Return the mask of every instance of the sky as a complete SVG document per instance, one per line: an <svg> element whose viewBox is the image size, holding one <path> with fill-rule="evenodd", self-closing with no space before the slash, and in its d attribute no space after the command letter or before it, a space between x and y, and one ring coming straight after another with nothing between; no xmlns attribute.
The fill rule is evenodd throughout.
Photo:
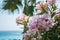
<svg viewBox="0 0 60 40"><path fill-rule="evenodd" d="M18 10L22 10L20 11L19 12L19 15L17 11L15 11L13 15L11 12L11 14L7 14L9 13L6 9L6 11L0 10L0 31L19 31L24 29L20 29L24 26L22 25L18 25L17 27L16 19L22 12L23 9L21 8L22 9L18 8L20 9ZM0 6L1 6L3 5L1 5L3 0L0 0ZM0 8L1 8L2 7L0 7Z"/></svg>
<svg viewBox="0 0 60 40"><path fill-rule="evenodd" d="M12 15L13 14L7 14L10 12L6 11L0 10L0 31L19 31L24 29L20 29L24 26L23 25L19 25L17 26L16 22L16 18L21 14L23 9L20 8L18 9L22 11L19 11L19 15L18 13L17 15L18 12L17 11L13 12L16 13ZM60 8L60 2L59 4L60 1L58 0L56 4L57 4L58 8ZM0 0L0 6L1 6L3 0ZM41 0L37 0L39 1ZM2 7L0 7L0 8L1 8Z"/></svg>

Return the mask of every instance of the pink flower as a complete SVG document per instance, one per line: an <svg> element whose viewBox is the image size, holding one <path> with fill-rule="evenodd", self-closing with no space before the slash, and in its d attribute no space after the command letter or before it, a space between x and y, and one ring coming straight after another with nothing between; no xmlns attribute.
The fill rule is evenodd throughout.
<svg viewBox="0 0 60 40"><path fill-rule="evenodd" d="M31 30L32 32L32 34L36 34L38 31L38 29L36 28Z"/></svg>
<svg viewBox="0 0 60 40"><path fill-rule="evenodd" d="M55 3L57 1L55 0L47 0L47 2L51 5Z"/></svg>
<svg viewBox="0 0 60 40"><path fill-rule="evenodd" d="M21 15L17 18L16 19L17 24L18 23L22 23L26 21L27 21L28 18L29 17L24 14L23 14Z"/></svg>
<svg viewBox="0 0 60 40"><path fill-rule="evenodd" d="M38 10L40 10L42 13L43 9L46 11L47 11L48 7L46 3L41 2L40 4L37 4L35 8Z"/></svg>
<svg viewBox="0 0 60 40"><path fill-rule="evenodd" d="M37 4L35 8L38 10L42 10L41 5L39 4Z"/></svg>
<svg viewBox="0 0 60 40"><path fill-rule="evenodd" d="M30 24L30 29L35 29L36 28L36 24L34 23L30 23L29 26Z"/></svg>
<svg viewBox="0 0 60 40"><path fill-rule="evenodd" d="M42 8L43 9L47 11L48 7L46 3L43 2L41 3L40 4Z"/></svg>
<svg viewBox="0 0 60 40"><path fill-rule="evenodd" d="M29 28L31 29L35 29L39 27L41 28L39 29L46 29L48 27L52 27L54 22L50 15L48 14L44 14L42 15L37 15L39 16L35 15L37 16L32 16L29 21Z"/></svg>
<svg viewBox="0 0 60 40"><path fill-rule="evenodd" d="M35 29L37 24L38 19L38 15L30 17L29 21L29 25L30 29Z"/></svg>
<svg viewBox="0 0 60 40"><path fill-rule="evenodd" d="M60 18L60 13L56 14L56 17L59 18Z"/></svg>
<svg viewBox="0 0 60 40"><path fill-rule="evenodd" d="M41 18L38 22L38 27L39 25L40 29L45 29L46 28L45 24L46 26L46 22L42 19Z"/></svg>
<svg viewBox="0 0 60 40"><path fill-rule="evenodd" d="M47 27L51 27L53 24L54 23L53 20L49 14L43 14L45 15L41 15L39 20L38 21L38 25L39 25L41 29L46 29Z"/></svg>
<svg viewBox="0 0 60 40"><path fill-rule="evenodd" d="M25 40L27 40L31 35L36 34L36 32L39 30L35 29L31 29L33 30L29 29L26 33L25 32L23 36Z"/></svg>

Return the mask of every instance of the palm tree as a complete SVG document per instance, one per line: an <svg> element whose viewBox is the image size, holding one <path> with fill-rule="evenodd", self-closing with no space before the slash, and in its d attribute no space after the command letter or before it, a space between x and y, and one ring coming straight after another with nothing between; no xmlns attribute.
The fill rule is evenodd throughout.
<svg viewBox="0 0 60 40"><path fill-rule="evenodd" d="M35 4L36 3L36 0L23 0L25 2L22 4L22 0L4 0L4 2L5 3L2 9L4 9L4 10L9 10L9 11L14 12L16 9L19 10L18 6L24 6L24 10L23 10L23 13L25 13L26 15L32 16L33 15L34 7L33 4ZM30 2L31 4L29 4ZM23 4L25 4L23 5ZM24 5L25 5L25 6Z"/></svg>
<svg viewBox="0 0 60 40"><path fill-rule="evenodd" d="M4 0L3 2L5 3L2 9L11 11L12 12L17 9L18 9L18 6L16 5L22 5L21 1L19 0Z"/></svg>

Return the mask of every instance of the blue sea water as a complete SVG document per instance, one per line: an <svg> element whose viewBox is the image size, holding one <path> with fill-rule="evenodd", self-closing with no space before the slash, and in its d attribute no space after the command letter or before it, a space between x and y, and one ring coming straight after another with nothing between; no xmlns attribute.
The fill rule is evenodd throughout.
<svg viewBox="0 0 60 40"><path fill-rule="evenodd" d="M22 31L0 31L0 40L22 40L23 38L23 36Z"/></svg>

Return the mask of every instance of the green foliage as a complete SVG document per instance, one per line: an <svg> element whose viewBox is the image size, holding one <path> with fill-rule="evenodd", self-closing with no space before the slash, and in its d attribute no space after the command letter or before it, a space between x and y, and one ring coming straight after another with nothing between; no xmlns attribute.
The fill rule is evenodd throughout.
<svg viewBox="0 0 60 40"><path fill-rule="evenodd" d="M18 6L16 5L22 5L21 0L4 0L4 4L5 3L2 9L7 10L11 10L12 12L17 9L18 9Z"/></svg>
<svg viewBox="0 0 60 40"><path fill-rule="evenodd" d="M37 1L35 0L28 0L30 1L26 0L25 0L25 4L23 12L24 13L29 16L33 16L34 7L33 4ZM31 4L27 4L30 2L31 2ZM30 6L29 7L29 5L30 5Z"/></svg>
<svg viewBox="0 0 60 40"><path fill-rule="evenodd" d="M14 10L16 10L16 9L19 10L18 6L20 6L21 5L22 6L22 0L4 0L4 2L5 4L3 5L3 8L1 9L8 10L12 12L14 12ZM24 6L24 9L23 12L27 15L32 16L33 15L34 6L33 5L36 2L36 0L29 0L29 1L28 0L24 0L25 3L24 2L25 6ZM30 7L28 3L31 2L32 4ZM27 1L28 1L28 2Z"/></svg>
<svg viewBox="0 0 60 40"><path fill-rule="evenodd" d="M24 11L23 12L27 15L32 16L33 14L34 9L33 5L29 6L26 5L24 8Z"/></svg>
<svg viewBox="0 0 60 40"><path fill-rule="evenodd" d="M57 9L56 5L54 3L52 6L53 11Z"/></svg>

